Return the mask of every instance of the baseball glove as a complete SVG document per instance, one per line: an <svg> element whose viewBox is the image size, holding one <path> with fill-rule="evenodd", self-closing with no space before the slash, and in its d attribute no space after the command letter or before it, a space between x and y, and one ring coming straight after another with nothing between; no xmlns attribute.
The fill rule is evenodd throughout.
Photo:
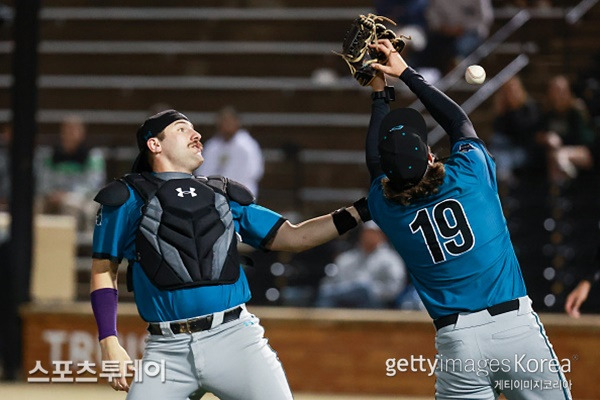
<svg viewBox="0 0 600 400"><path fill-rule="evenodd" d="M377 71L369 65L373 63L379 63L384 64L387 60L387 56L383 53L369 47L370 44L374 44L381 39L389 39L396 50L399 54L404 48L406 43L401 39L410 39L410 37L402 36L398 37L394 32L386 27L382 22L385 21L390 23L396 25L393 21L385 17L372 14L361 15L353 21L346 33L343 41L341 53L336 53L344 59L349 67L352 75L362 86L367 86L373 80L376 75Z"/></svg>

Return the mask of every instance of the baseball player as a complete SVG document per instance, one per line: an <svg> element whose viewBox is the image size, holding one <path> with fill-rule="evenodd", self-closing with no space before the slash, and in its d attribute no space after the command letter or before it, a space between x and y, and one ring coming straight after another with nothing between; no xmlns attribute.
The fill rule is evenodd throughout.
<svg viewBox="0 0 600 400"><path fill-rule="evenodd" d="M497 192L495 165L484 144L477 136L470 120L460 107L407 65L388 40L379 40L372 47L385 54L388 60L385 64L371 64L380 73L370 84L373 90L372 114L366 141L366 158L372 181L367 202L373 218L405 261L413 283L434 322L436 333L436 399L496 399L502 391L507 399L571 399L570 392L563 371L527 294L520 268L512 246ZM383 73L400 78L425 106L432 116L449 135L452 147L450 157L443 162L435 158L426 143L426 123L416 110L404 108L390 111Z"/></svg>
<svg viewBox="0 0 600 400"><path fill-rule="evenodd" d="M353 206L294 225L285 220L281 215L255 204L252 193L240 184L222 177L194 177L191 173L203 163L201 137L186 116L174 110L168 110L149 117L137 131L137 140L140 153L133 166L133 173L111 183L99 192L95 200L101 204L94 233L91 284L91 301L98 328L103 361L119 362L121 376L111 382L114 389L128 391L127 399L199 399L209 391L223 400L269 400L292 399L291 392L279 359L266 340L258 319L246 310L245 304L250 298L248 283L241 266L237 250L238 236L247 244L267 250L300 251L322 244L355 227L361 219L368 220L366 199L361 199ZM117 269L122 258L128 259L127 278L128 288L133 291L140 316L148 323L148 337L142 363L151 361L165 369L159 373L145 374L144 368L138 368L137 375L130 389L126 374L131 366L130 358L118 342L116 325L117 303Z"/></svg>
<svg viewBox="0 0 600 400"><path fill-rule="evenodd" d="M600 280L600 245L596 254L595 264L595 268L585 276L571 292L568 296L565 303L565 310L570 317L579 318L580 316L580 307L587 299L592 286Z"/></svg>

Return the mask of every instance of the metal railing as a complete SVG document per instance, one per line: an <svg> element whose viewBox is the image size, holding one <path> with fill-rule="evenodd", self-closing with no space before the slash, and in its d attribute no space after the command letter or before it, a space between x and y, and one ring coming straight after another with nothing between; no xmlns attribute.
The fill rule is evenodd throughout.
<svg viewBox="0 0 600 400"><path fill-rule="evenodd" d="M501 13L503 17L508 17L512 15L510 20L482 43L475 51L465 58L451 71L434 85L443 92L462 79L464 72L469 65L477 64L485 57L504 43L508 37L519 29L532 19L548 18L557 19L564 18L569 24L573 24L580 20L599 0L583 0L572 8L562 9L558 8L546 9L521 10L515 11L511 8L504 9ZM425 108L418 99L409 106L421 111Z"/></svg>
<svg viewBox="0 0 600 400"><path fill-rule="evenodd" d="M456 67L440 80L434 84L439 90L444 91L451 87L457 82L463 78L464 72L468 66L479 63L483 58L487 56L505 41L511 35L531 19L531 14L526 10L522 10L514 16L502 27L493 34L472 53L461 61ZM421 111L425 108L420 101L418 99L408 107Z"/></svg>
<svg viewBox="0 0 600 400"><path fill-rule="evenodd" d="M590 10L599 0L582 0L578 5L570 9L565 16L565 20L570 24L574 24L580 20L582 16Z"/></svg>
<svg viewBox="0 0 600 400"><path fill-rule="evenodd" d="M520 54L510 63L491 79L486 82L482 87L464 102L461 107L468 115L492 95L505 83L514 76L529 63L529 57L524 54ZM431 146L435 145L440 140L444 137L445 133L441 126L437 125L428 135L428 141Z"/></svg>
<svg viewBox="0 0 600 400"><path fill-rule="evenodd" d="M574 7L564 10L553 9L547 10L521 10L515 13L508 22L485 41L474 52L464 59L450 72L434 85L443 92L451 87L462 79L464 72L469 65L476 64L504 43L507 38L533 18L564 18L567 23L574 24L580 20L599 0L583 0ZM525 54L521 54L492 79L484 85L461 106L467 114L472 112L501 86L529 63L529 59ZM443 129L437 125L429 134L428 141L432 145L436 144L444 135ZM422 111L426 108L417 98L409 107Z"/></svg>

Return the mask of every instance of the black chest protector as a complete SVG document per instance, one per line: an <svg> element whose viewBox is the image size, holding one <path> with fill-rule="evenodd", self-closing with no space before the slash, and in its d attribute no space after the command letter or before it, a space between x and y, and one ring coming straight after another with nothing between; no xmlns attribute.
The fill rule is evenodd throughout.
<svg viewBox="0 0 600 400"><path fill-rule="evenodd" d="M159 288L169 290L206 285L232 284L240 277L240 259L237 249L237 237L229 204L230 198L244 205L250 204L254 199L251 193L243 186L222 177L199 177L179 179L163 180L149 173L127 175L121 179L138 192L144 201L141 220L135 240L138 260L144 272L153 284ZM128 286L133 282L128 272Z"/></svg>

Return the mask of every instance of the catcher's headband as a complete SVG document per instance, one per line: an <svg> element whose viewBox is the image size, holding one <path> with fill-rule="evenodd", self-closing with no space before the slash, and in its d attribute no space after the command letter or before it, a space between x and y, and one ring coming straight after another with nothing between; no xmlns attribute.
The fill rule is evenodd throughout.
<svg viewBox="0 0 600 400"><path fill-rule="evenodd" d="M148 151L147 144L148 139L155 137L163 131L168 126L172 123L179 120L190 121L185 115L173 109L160 112L146 119L144 123L138 128L136 135L137 145L140 152L133 164L132 172L152 171L147 155Z"/></svg>
<svg viewBox="0 0 600 400"><path fill-rule="evenodd" d="M427 144L427 134L425 120L419 112L410 108L394 109L384 117L379 132L379 144L380 164L384 172L396 188L402 189L417 183L423 178L428 166L428 158L429 150Z"/></svg>

